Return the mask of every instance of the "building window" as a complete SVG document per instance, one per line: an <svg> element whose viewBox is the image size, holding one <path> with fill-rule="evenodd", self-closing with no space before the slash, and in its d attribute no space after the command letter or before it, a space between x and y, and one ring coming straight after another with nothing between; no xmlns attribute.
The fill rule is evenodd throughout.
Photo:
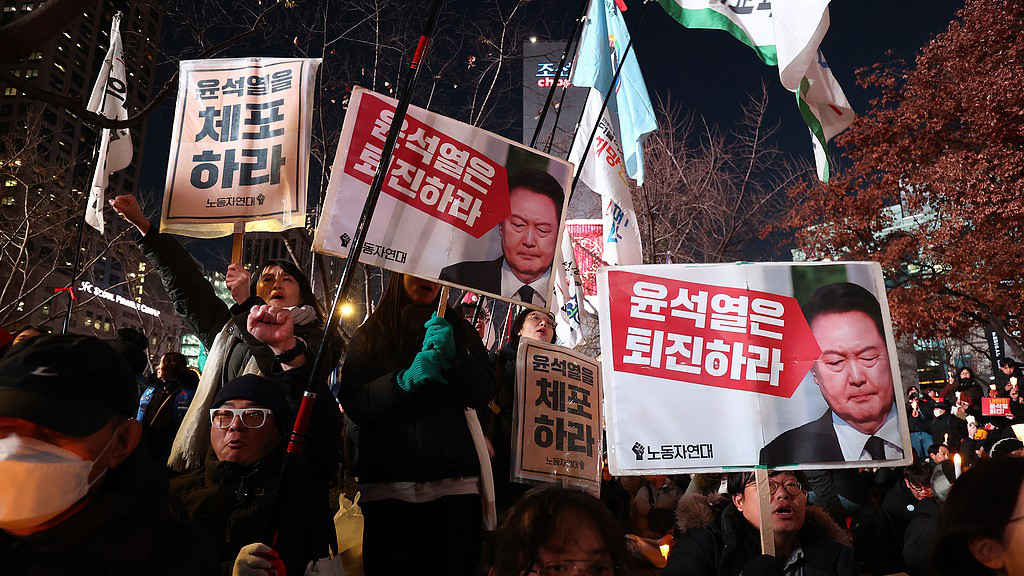
<svg viewBox="0 0 1024 576"><path fill-rule="evenodd" d="M37 51L38 52L35 52L31 53L28 59L31 60L38 60L42 59L42 53Z"/></svg>
<svg viewBox="0 0 1024 576"><path fill-rule="evenodd" d="M48 317L50 312L50 304L44 304L42 308L41 307L41 312L44 317Z"/></svg>
<svg viewBox="0 0 1024 576"><path fill-rule="evenodd" d="M15 12L17 11L17 7L13 5L5 5L3 9L4 12Z"/></svg>
<svg viewBox="0 0 1024 576"><path fill-rule="evenodd" d="M28 69L30 70L26 70L25 75L26 78L33 78L38 77L38 69Z"/></svg>
<svg viewBox="0 0 1024 576"><path fill-rule="evenodd" d="M86 327L91 327L93 323L92 312L90 311L86 311L85 326Z"/></svg>
<svg viewBox="0 0 1024 576"><path fill-rule="evenodd" d="M25 305L24 301L19 301L17 305L17 312L23 312L25 307Z"/></svg>
<svg viewBox="0 0 1024 576"><path fill-rule="evenodd" d="M18 182L15 178L9 178L5 180L5 186L8 187L12 187L17 186Z"/></svg>
<svg viewBox="0 0 1024 576"><path fill-rule="evenodd" d="M15 203L15 198L12 196L4 196L0 202L1 205L5 207L13 206Z"/></svg>
<svg viewBox="0 0 1024 576"><path fill-rule="evenodd" d="M13 87L7 87L4 92L4 96L16 96L18 93L17 89Z"/></svg>
<svg viewBox="0 0 1024 576"><path fill-rule="evenodd" d="M28 12L26 11L30 11L33 9L34 5L33 3L27 3L23 5L22 6L22 10Z"/></svg>

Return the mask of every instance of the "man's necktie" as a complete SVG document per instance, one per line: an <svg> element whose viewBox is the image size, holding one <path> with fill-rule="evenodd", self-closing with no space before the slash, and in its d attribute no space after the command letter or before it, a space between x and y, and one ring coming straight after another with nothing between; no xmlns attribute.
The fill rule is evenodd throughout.
<svg viewBox="0 0 1024 576"><path fill-rule="evenodd" d="M885 460L884 442L882 439L876 436L871 436L866 443L865 448L872 460Z"/></svg>
<svg viewBox="0 0 1024 576"><path fill-rule="evenodd" d="M532 303L535 292L536 291L527 285L523 285L516 293L518 299L525 303Z"/></svg>

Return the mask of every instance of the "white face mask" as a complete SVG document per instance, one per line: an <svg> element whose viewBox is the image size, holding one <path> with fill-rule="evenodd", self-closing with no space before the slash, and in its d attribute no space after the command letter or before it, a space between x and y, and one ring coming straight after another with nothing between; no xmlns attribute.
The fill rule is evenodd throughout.
<svg viewBox="0 0 1024 576"><path fill-rule="evenodd" d="M109 447L116 434L112 436L95 460L85 460L73 452L34 438L12 434L0 439L0 529L13 530L29 528L42 524L68 509L86 495L93 484L103 477L105 471L90 482L88 478L96 462Z"/></svg>

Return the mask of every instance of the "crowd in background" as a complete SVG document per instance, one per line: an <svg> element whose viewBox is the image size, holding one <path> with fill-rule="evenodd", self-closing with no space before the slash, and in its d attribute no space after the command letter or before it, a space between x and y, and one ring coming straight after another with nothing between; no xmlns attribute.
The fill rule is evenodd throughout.
<svg viewBox="0 0 1024 576"><path fill-rule="evenodd" d="M905 402L915 460L905 468L770 472L768 482L775 555L761 554L758 488L752 472L615 478L604 468L599 498L566 487L533 487L510 479L517 345L521 337L554 342L553 317L527 309L516 315L508 342L492 353L483 346L480 330L457 311L439 315L440 285L393 273L377 308L346 345L330 330L303 273L288 261L272 261L251 273L233 264L226 278L236 305L223 304L178 242L150 227L132 197L118 197L113 206L138 228L141 249L156 267L177 309L210 352L201 376L188 368L182 355L168 352L147 375L146 336L124 329L110 342L88 336L48 335L39 327L24 327L0 356L0 565L10 574L324 574L343 566L346 574L671 575L1024 574L1024 446L1012 430L1024 421L1017 362L1006 358L992 383L982 383L965 367L942 390L909 388ZM308 382L317 396L305 435L290 438ZM982 399L1008 398L1006 415L982 415ZM497 525L488 524L487 471L493 476ZM336 396L328 385L330 374L340 365Z"/></svg>

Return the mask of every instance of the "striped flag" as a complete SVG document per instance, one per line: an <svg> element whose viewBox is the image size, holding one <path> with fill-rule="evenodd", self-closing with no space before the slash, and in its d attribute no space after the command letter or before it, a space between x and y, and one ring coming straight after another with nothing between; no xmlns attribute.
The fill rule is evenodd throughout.
<svg viewBox="0 0 1024 576"><path fill-rule="evenodd" d="M855 115L820 51L819 46L829 26L828 0L790 0L772 2L768 0L748 0L724 2L709 2L705 0L658 0L667 13L685 27L724 30L752 48L766 64L778 67L782 85L796 94L798 106L811 134L818 176L823 181L829 181L829 169L826 153L827 141L853 123Z"/></svg>
<svg viewBox="0 0 1024 576"><path fill-rule="evenodd" d="M86 108L111 119L125 120L128 116L126 103L128 94L127 81L120 30L121 13L119 11L113 18L110 35L111 42L107 53L101 65L100 72ZM96 167L90 189L85 218L86 222L103 234L104 230L103 209L104 193L108 183L109 174L126 168L131 162L133 154L133 147L128 128L114 130L102 129Z"/></svg>

